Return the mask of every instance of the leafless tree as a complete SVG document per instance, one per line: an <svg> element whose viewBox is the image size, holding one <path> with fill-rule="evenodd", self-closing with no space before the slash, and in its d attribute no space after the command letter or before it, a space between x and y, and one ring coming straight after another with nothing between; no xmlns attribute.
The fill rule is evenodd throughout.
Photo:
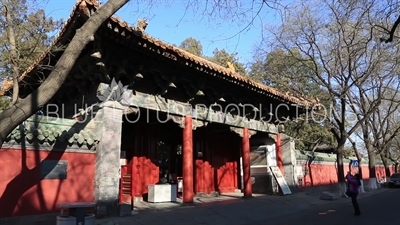
<svg viewBox="0 0 400 225"><path fill-rule="evenodd" d="M360 124L360 133L359 137L363 140L368 156L369 170L370 188L376 189L376 172L375 168L376 160L376 156L383 152L383 151L390 142L400 131L400 126L394 124L391 120L392 117L399 112L398 89L400 87L398 77L393 75L397 66L396 58L384 57L386 51L382 51L383 55L378 59L383 61L386 65L385 69L381 68L377 65L373 67L382 71L375 71L381 75L370 76L369 82L366 82L361 86L356 85L348 95L349 105L357 120L361 120L370 111L371 103L377 99L380 99L380 107L375 109L372 114L367 117L367 120ZM387 169L387 162L385 166Z"/></svg>
<svg viewBox="0 0 400 225"><path fill-rule="evenodd" d="M398 137L400 134L400 124L398 120L400 113L400 96L398 92L398 87L397 89L391 91L392 96L388 96L388 99L385 99L382 105L382 110L377 111L370 119L369 123L370 123L372 128L371 136L373 136L375 149L374 155L375 154L380 156L385 167L386 177L390 176L391 172L389 167L391 161L395 163L398 162L398 157L400 152L399 148L393 147L396 145ZM398 81L396 86L399 86Z"/></svg>
<svg viewBox="0 0 400 225"><path fill-rule="evenodd" d="M372 33L369 18L373 16L375 1L364 0L360 1L324 1L304 1L295 6L285 14L283 23L280 27L268 30L273 34L272 46L285 49L288 53L292 49L300 49L302 56L299 60L304 66L308 65L314 72L315 81L328 91L331 99L331 107L327 109L331 130L337 141L337 157L338 175L341 191L345 190L344 178L343 151L348 138L360 125L364 123L380 104L380 99L372 99L362 118L349 122L352 118L348 113L350 106L349 96L360 98L351 95L352 91L358 87L363 87L367 84L370 77L376 74L376 65L380 66L379 56L381 47L377 46L380 41Z"/></svg>
<svg viewBox="0 0 400 225"><path fill-rule="evenodd" d="M395 172L400 172L400 166L399 168L400 162L400 140L399 136L395 136L397 137L393 138L389 145L385 146L387 147L385 150L385 155L395 166Z"/></svg>

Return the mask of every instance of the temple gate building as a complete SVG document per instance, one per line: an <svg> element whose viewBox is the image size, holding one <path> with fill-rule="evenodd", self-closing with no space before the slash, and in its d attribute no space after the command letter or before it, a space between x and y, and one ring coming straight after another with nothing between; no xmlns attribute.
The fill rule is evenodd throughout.
<svg viewBox="0 0 400 225"><path fill-rule="evenodd" d="M121 201L138 201L146 199L148 185L158 183L161 170L168 169L176 177L182 177L183 183L183 203L193 202L193 196L199 193L210 194L214 192L222 193L242 191L244 196L252 196L251 162L255 160L250 151L252 145L267 145L277 165L283 170L282 150L280 141L279 124L287 118L292 118L312 108L316 102L287 94L249 79L228 68L216 64L152 37L116 17L112 17L103 24L81 54L63 86L42 111L43 115L34 115L14 130L0 150L0 170L2 174L0 181L0 217L54 212L59 202L96 201L99 213L112 214ZM77 4L49 51L44 53L21 77L20 97L25 97L40 85L40 81L46 78L63 52L53 51L54 46L67 46L75 33L98 8L98 2L91 0L83 0ZM121 193L120 180L122 176L130 177L129 190ZM12 92L12 82L4 81L1 93L8 95ZM115 96L107 99L107 97L117 89Z"/></svg>

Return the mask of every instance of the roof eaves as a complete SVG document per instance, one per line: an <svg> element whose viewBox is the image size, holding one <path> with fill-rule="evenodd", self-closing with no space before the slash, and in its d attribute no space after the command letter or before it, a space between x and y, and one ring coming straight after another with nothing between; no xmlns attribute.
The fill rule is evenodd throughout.
<svg viewBox="0 0 400 225"><path fill-rule="evenodd" d="M203 67L213 70L216 72L244 83L260 90L268 93L283 100L285 100L295 105L303 107L308 107L310 108L316 105L318 105L318 101L303 98L303 101L298 97L284 93L280 92L276 89L266 85L258 83L227 68L190 53L184 50L162 41L147 34L143 33L141 36L144 40L155 45L161 49L168 50L178 55L178 56ZM136 32L135 28L128 29L126 25L127 23L122 21L119 17L114 16L110 18L112 22L118 25L120 29L116 32L122 33L121 28L127 31L132 32Z"/></svg>

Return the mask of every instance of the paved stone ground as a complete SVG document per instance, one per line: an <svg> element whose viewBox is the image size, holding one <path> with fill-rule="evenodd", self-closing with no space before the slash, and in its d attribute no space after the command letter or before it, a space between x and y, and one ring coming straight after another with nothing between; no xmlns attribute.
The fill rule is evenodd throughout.
<svg viewBox="0 0 400 225"><path fill-rule="evenodd" d="M96 220L96 225L159 225L157 224L166 225L172 224L177 225L181 224L202 225L229 225L240 225L247 224L295 213L299 211L337 202L345 202L350 200L344 197L334 201L319 200L320 195L315 192L301 192L286 196L266 195L253 195L254 197L247 199L242 198L242 193L237 193L225 194L218 197L195 197L193 204L171 203L149 203L145 202L139 203L135 203L135 210L138 214L128 217L114 217ZM22 217L7 219L0 219L0 225L47 225L56 224L56 214ZM360 198L376 194L388 190L383 188L369 192L360 194Z"/></svg>
<svg viewBox="0 0 400 225"><path fill-rule="evenodd" d="M105 225L126 225L130 224L141 225L167 225L171 224L212 225L216 224L221 225L240 225L252 223L257 223L257 221L266 221L273 218L292 214L307 209L318 207L323 205L349 201L346 197L333 201L320 200L318 195L311 195L307 193L298 193L286 196L255 196L249 199L242 199L239 194L235 193L218 197L213 199L197 198L194 204L175 204L171 203L159 204L153 204L145 203L138 205L138 214L130 217L114 218L109 218L101 220L97 220L96 224ZM360 194L360 198L386 191L386 189L380 189L370 192Z"/></svg>
<svg viewBox="0 0 400 225"><path fill-rule="evenodd" d="M386 189L388 190L375 195L364 196L358 200L361 211L361 216L354 216L354 210L350 201L344 202L335 201L331 203L303 210L297 213L276 217L272 219L262 220L246 224L247 225L322 225L320 224L329 225L400 225L400 209L399 205L400 197L400 189Z"/></svg>

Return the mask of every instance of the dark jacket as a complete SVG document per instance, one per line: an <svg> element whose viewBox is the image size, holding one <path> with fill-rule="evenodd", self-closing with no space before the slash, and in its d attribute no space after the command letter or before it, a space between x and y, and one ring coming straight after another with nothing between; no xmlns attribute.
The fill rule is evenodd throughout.
<svg viewBox="0 0 400 225"><path fill-rule="evenodd" d="M359 193L359 188L361 184L360 181L359 176L356 175L354 176L350 174L347 174L346 177L348 184L349 188L348 190L350 193L357 194Z"/></svg>

